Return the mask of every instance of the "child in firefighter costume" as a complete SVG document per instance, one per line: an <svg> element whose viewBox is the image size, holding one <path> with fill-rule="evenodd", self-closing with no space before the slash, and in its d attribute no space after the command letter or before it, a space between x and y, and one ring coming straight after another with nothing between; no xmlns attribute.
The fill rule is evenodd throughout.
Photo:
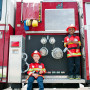
<svg viewBox="0 0 90 90"><path fill-rule="evenodd" d="M65 30L69 33L68 36L67 35L64 39L64 47L68 48L67 53L68 65L69 71L68 76L69 74L69 79L80 79L81 78L80 75L80 58L81 54L80 49L81 44L79 36L75 35L74 32L76 31L76 27L72 24Z"/></svg>
<svg viewBox="0 0 90 90"><path fill-rule="evenodd" d="M43 63L40 63L39 60L41 57L40 53L36 50L31 54L31 55L34 61L34 63L32 63L29 65L29 69L27 73L30 77L29 76L28 83L27 90L32 90L32 85L35 79L36 79L39 87L39 90L44 90L43 79L43 77L44 79L43 74L45 74L46 70Z"/></svg>

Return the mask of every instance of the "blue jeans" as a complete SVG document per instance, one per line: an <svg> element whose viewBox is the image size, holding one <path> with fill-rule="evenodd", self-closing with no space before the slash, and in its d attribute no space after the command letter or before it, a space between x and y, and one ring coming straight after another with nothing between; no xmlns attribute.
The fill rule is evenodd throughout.
<svg viewBox="0 0 90 90"><path fill-rule="evenodd" d="M80 57L72 57L68 58L68 63L69 73L67 74L72 75L80 75Z"/></svg>
<svg viewBox="0 0 90 90"><path fill-rule="evenodd" d="M39 90L44 90L43 79L44 78L40 76L36 79L39 87ZM34 77L30 77L28 80L28 83L27 90L32 90L32 85L35 79Z"/></svg>

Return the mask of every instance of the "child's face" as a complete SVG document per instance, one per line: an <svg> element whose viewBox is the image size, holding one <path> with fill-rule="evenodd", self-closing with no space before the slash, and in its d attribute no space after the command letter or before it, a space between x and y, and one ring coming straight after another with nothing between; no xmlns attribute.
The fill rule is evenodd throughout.
<svg viewBox="0 0 90 90"><path fill-rule="evenodd" d="M68 31L69 34L72 35L74 34L75 30L74 28L69 28Z"/></svg>
<svg viewBox="0 0 90 90"><path fill-rule="evenodd" d="M34 54L33 57L34 61L38 63L38 62L40 58L41 57L37 54Z"/></svg>

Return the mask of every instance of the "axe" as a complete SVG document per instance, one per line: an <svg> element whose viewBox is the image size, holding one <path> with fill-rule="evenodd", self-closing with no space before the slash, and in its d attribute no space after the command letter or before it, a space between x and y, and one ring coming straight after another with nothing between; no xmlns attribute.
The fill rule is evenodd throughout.
<svg viewBox="0 0 90 90"><path fill-rule="evenodd" d="M63 51L65 53L67 50L69 52L72 57L74 55L72 53L66 46Z"/></svg>
<svg viewBox="0 0 90 90"><path fill-rule="evenodd" d="M28 75L28 76L25 81L26 83L27 81L31 75ZM35 73L37 72L33 71L33 73ZM39 70L37 73L37 74L39 74Z"/></svg>

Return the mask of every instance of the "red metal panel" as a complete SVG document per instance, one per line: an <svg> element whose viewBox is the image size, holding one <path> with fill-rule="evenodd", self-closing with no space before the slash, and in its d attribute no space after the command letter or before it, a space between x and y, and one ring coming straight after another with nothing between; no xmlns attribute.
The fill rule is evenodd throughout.
<svg viewBox="0 0 90 90"><path fill-rule="evenodd" d="M88 44L87 37L87 30L84 30L85 38L85 47L86 59L86 77L88 81L89 79L89 66L88 53L88 46L87 42Z"/></svg>
<svg viewBox="0 0 90 90"><path fill-rule="evenodd" d="M30 19L34 19L39 20L39 7L40 3L23 3L23 20Z"/></svg>
<svg viewBox="0 0 90 90"><path fill-rule="evenodd" d="M3 60L4 62L3 58L4 52L4 29L2 32L0 29L0 31L2 34L2 38L0 38L0 66L4 65L3 64Z"/></svg>
<svg viewBox="0 0 90 90"><path fill-rule="evenodd" d="M83 0L83 8L84 20L84 25L86 25L86 15L85 4L86 2L90 2L90 0Z"/></svg>
<svg viewBox="0 0 90 90"><path fill-rule="evenodd" d="M0 66L2 66L2 63L1 63L2 61L5 61L3 62L3 66L7 66L7 63L8 63L8 54L9 54L9 39L10 39L10 35L13 35L13 27L9 24L8 26L9 26L9 30L7 32L5 32L5 27L4 30L1 30L2 33L3 33L3 38L2 39L0 39ZM5 26L5 24L0 24L0 26ZM3 58L3 50L4 50L4 58ZM4 39L5 39L5 42ZM4 49L3 49L4 48ZM3 60L4 59L4 60Z"/></svg>
<svg viewBox="0 0 90 90"><path fill-rule="evenodd" d="M21 35L25 36L24 25L24 24L20 22L21 20L21 2L17 2L16 9L16 17L15 21L16 19L15 30L15 34L20 35ZM19 26L18 27L18 25L19 25Z"/></svg>
<svg viewBox="0 0 90 90"><path fill-rule="evenodd" d="M83 2L90 2L90 0L83 0Z"/></svg>
<svg viewBox="0 0 90 90"><path fill-rule="evenodd" d="M8 66L9 53L9 45L10 35L13 35L13 30L14 30L12 26L9 24L8 27L9 25L9 29L6 33L5 31L5 40L4 53L4 62L3 66Z"/></svg>
<svg viewBox="0 0 90 90"><path fill-rule="evenodd" d="M30 25L29 30L32 31L45 31L45 9L56 9L56 7L59 3L60 5L60 2L42 2L42 23L41 21L38 25L38 27L31 27ZM17 2L16 13L16 19L15 32L16 35L21 35L25 36L26 35L25 32L24 28L24 24L20 23L21 19L21 2ZM66 9L74 8L75 12L75 24L77 29L79 30L79 26L78 15L78 7L77 2L63 2L63 8Z"/></svg>
<svg viewBox="0 0 90 90"><path fill-rule="evenodd" d="M10 38L9 34L9 30L6 34L5 32L5 39L4 52L4 61L3 66L8 66L9 53L9 36Z"/></svg>
<svg viewBox="0 0 90 90"><path fill-rule="evenodd" d="M14 29L9 23L9 36L14 34Z"/></svg>
<svg viewBox="0 0 90 90"><path fill-rule="evenodd" d="M9 24L8 23L9 29L6 33L5 28L4 29L5 30L0 30L3 34L3 38L1 39L0 40L0 66L5 67L5 65L8 70L8 66L9 54L9 43L10 35L13 35L13 27ZM7 77L6 75L6 78L1 78L3 79L1 80L6 80L6 83L8 81L6 79ZM5 24L0 24L0 26L4 26L5 27ZM5 82L1 81L0 82L5 83ZM8 72L7 70L6 74ZM2 71L3 73L3 68Z"/></svg>
<svg viewBox="0 0 90 90"><path fill-rule="evenodd" d="M84 31L85 37L85 46L86 58L86 76L87 80L90 80L89 75L89 66L88 62L89 64L88 53L88 48L87 35L87 30ZM83 0L83 8L84 20L84 25L86 25L86 15L85 4L86 2L90 2L90 0Z"/></svg>
<svg viewBox="0 0 90 90"><path fill-rule="evenodd" d="M86 25L86 13L85 6L85 2L83 2L83 8L84 20L84 25Z"/></svg>
<svg viewBox="0 0 90 90"><path fill-rule="evenodd" d="M75 11L75 25L77 29L78 30L79 30L79 26L78 15L78 7L77 2L63 2L63 7L64 9L68 9L73 8ZM56 9L56 7L59 3L60 5L60 2L55 2L49 3L46 2L42 3L42 17L43 21L45 17L44 18L45 15L44 10L47 9ZM71 21L71 23L72 23L72 22Z"/></svg>

